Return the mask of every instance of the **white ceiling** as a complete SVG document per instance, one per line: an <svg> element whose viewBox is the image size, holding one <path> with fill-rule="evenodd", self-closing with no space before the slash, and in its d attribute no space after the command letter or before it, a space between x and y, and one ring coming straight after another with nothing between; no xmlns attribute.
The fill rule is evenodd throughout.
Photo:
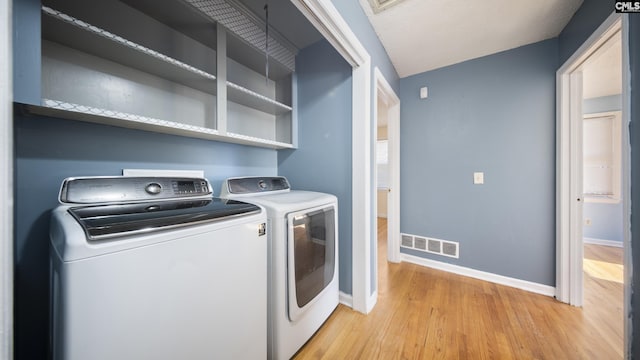
<svg viewBox="0 0 640 360"><path fill-rule="evenodd" d="M361 5L368 17L398 73L401 78L479 57L522 46L558 36L584 0L404 0L374 15L369 0L360 0Z"/></svg>
<svg viewBox="0 0 640 360"><path fill-rule="evenodd" d="M619 32L610 39L594 54L586 61L582 68L583 76L583 98L588 99L599 97L621 94L622 90L622 63L621 58L622 54L621 41L621 34Z"/></svg>

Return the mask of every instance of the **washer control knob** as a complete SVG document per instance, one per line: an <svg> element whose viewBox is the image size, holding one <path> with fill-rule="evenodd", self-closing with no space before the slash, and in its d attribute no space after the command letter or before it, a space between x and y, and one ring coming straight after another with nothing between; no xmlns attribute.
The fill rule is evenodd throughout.
<svg viewBox="0 0 640 360"><path fill-rule="evenodd" d="M161 185L157 183L150 183L145 187L145 191L149 194L154 195L156 195L160 193L162 189Z"/></svg>
<svg viewBox="0 0 640 360"><path fill-rule="evenodd" d="M262 190L266 190L267 186L266 182L263 180L259 180L258 185L259 189Z"/></svg>

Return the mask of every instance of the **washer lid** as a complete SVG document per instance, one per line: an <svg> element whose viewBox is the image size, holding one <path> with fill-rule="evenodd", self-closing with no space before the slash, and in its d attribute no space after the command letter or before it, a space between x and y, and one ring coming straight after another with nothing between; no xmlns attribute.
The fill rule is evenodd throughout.
<svg viewBox="0 0 640 360"><path fill-rule="evenodd" d="M68 211L80 224L89 240L100 240L115 237L168 229L223 220L227 218L258 213L262 210L258 206L240 201L211 198L202 200L163 201L126 204L104 205L71 207Z"/></svg>

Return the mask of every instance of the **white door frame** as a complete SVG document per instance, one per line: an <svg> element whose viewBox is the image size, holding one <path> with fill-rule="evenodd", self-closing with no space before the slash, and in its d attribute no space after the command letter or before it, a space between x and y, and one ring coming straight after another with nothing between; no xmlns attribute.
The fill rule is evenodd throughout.
<svg viewBox="0 0 640 360"><path fill-rule="evenodd" d="M582 89L580 68L584 61L602 46L615 33L622 30L622 66L623 76L622 97L623 101L622 118L622 185L624 253L624 307L625 351L629 355L631 330L630 311L630 292L632 269L631 255L630 212L630 153L629 132L630 110L630 78L628 48L628 15L612 13L598 28L559 69L556 74L557 92L557 107L556 162L557 166L556 187L557 198L556 203L556 298L560 301L576 306L581 306L583 301L582 236L582 112Z"/></svg>
<svg viewBox="0 0 640 360"><path fill-rule="evenodd" d="M371 145L371 99L373 93L371 87L371 59L369 54L330 0L290 0L295 5L352 67L352 227L352 295L350 301L353 309L363 313L369 313L375 304L375 299L371 285L373 275L371 269L372 247L372 212ZM341 296L341 301L346 302L345 297Z"/></svg>
<svg viewBox="0 0 640 360"><path fill-rule="evenodd" d="M0 50L0 54L6 54L0 57L0 200L0 208L0 359L13 359L13 354L13 208L13 124L12 103L13 99L12 70L12 0L0 0Z"/></svg>

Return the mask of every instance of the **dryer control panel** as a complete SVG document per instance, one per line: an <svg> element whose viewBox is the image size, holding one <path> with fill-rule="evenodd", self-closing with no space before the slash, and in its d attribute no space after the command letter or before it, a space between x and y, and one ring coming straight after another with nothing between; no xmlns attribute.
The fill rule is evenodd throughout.
<svg viewBox="0 0 640 360"><path fill-rule="evenodd" d="M201 178L142 177L130 177L120 176L118 177L90 177L68 178L63 181L60 192L59 201L64 204L92 204L147 201L152 200L166 200L199 197L213 197L212 187L207 179Z"/></svg>
<svg viewBox="0 0 640 360"><path fill-rule="evenodd" d="M238 195L241 194L254 194L267 192L271 193L278 192L286 192L290 190L290 186L286 178L281 176L275 177L254 177L232 178L226 180L223 184L221 192L221 197L230 194Z"/></svg>

